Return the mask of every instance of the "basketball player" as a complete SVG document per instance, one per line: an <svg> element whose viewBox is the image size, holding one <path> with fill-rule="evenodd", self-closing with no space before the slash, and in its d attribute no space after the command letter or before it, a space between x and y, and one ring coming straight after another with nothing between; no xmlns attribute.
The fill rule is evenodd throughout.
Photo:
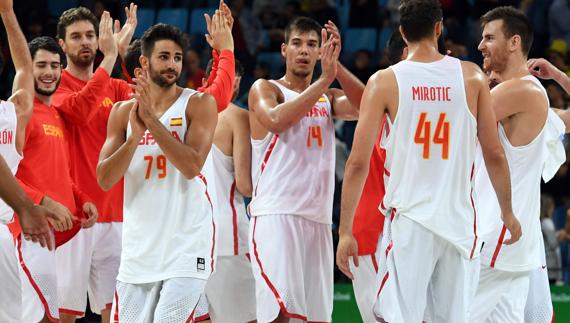
<svg viewBox="0 0 570 323"><path fill-rule="evenodd" d="M341 46L339 33L332 22L327 23L324 30L314 19L299 17L292 21L285 30L285 43L280 47L286 66L285 76L278 80L261 79L255 82L249 93L250 123L252 142L252 178L254 185L250 213L254 218L250 223L249 246L256 283L257 320L261 322L285 322L291 319L327 322L331 320L333 300L333 254L331 225L334 183L334 127L332 117L355 119L358 115L358 107L364 85L338 62ZM314 68L320 57L322 73L316 81L311 84ZM344 89L329 89L330 85L336 78Z"/></svg>
<svg viewBox="0 0 570 323"><path fill-rule="evenodd" d="M252 187L251 178L251 151L249 131L249 117L247 111L231 103L229 107L219 114L211 152L215 182L213 198L214 204L214 220L216 224L216 261L215 270L210 277L206 286L206 294L209 306L209 315L214 322L247 322L256 320L255 299L255 282L252 271L248 248L247 236L249 221L245 207L244 196L251 196ZM232 100L236 98L239 91L240 80L243 75L243 67L236 60L236 73ZM209 61L206 72L206 79L212 70L213 60ZM202 83L207 83L205 78Z"/></svg>
<svg viewBox="0 0 570 323"><path fill-rule="evenodd" d="M478 46L484 57L484 68L497 74L502 83L494 87L491 94L494 108L499 125L499 136L506 153L511 172L515 212L525 233L517 244L509 246L502 244L505 228L496 215L500 212L495 198L488 192L492 190L484 167L478 171L475 180L481 225L481 238L486 242L481 254L481 272L475 299L471 307L471 322L524 322L525 310L529 293L531 273L541 269L544 262L544 248L540 226L540 179L547 181L552 178L565 159L564 148L559 139L565 129L564 122L550 109L546 91L537 79L528 72L527 56L533 41L532 27L524 13L511 7L498 7L485 14L481 19L484 37ZM533 302L532 307L540 306L547 312L542 314L539 308L533 308L534 317L528 317L534 322L552 320L552 310L550 304Z"/></svg>
<svg viewBox="0 0 570 323"><path fill-rule="evenodd" d="M26 136L23 154L24 158L21 162L16 177L29 188L28 189L44 196L41 203L50 209L60 210L66 214L69 220L69 224L64 231L55 233L55 243L58 248L74 237L83 228L90 228L95 224L97 217L97 210L90 198L80 191L72 179L64 124L61 117L51 104L52 96L60 82L62 67L63 52L55 40L49 37L39 37L29 42L29 50L32 56L35 91L34 107L30 121L26 128ZM20 261L25 271L23 278L24 302L23 321L38 321L47 314L58 311L58 295L57 286L58 276L62 277L65 273L57 273L56 266L45 265L57 263L55 254L20 240L20 236L16 236L21 257ZM51 284L46 283L50 276Z"/></svg>
<svg viewBox="0 0 570 323"><path fill-rule="evenodd" d="M212 260L214 235L213 229L212 208L205 179L200 172L210 149L217 121L216 101L209 95L176 86L182 66L182 57L186 42L182 32L175 27L163 24L157 24L146 31L142 38L142 55L140 59L143 71L136 80L134 100L121 103L114 108L109 121L108 138L101 152L101 160L97 171L100 184L104 188L110 188L124 176L125 186L123 239L123 248L113 308L115 320L123 322L182 322L194 320L194 312L213 266Z"/></svg>
<svg viewBox="0 0 570 323"><path fill-rule="evenodd" d="M385 182L384 163L386 156L386 152L383 146L390 130L390 122L384 118L379 138L375 144L370 161L369 171L355 215L353 229L353 234L358 244L359 267L355 266L352 262L349 263L353 278L352 282L357 303L362 318L365 323L376 322L372 311L376 296L376 277L378 269L377 245L384 226L384 216L378 208L384 196ZM395 30L389 39L387 48L390 64L396 64L407 56L407 47L399 31Z"/></svg>
<svg viewBox="0 0 570 323"><path fill-rule="evenodd" d="M25 128L31 114L33 103L33 90L32 65L31 56L27 54L26 41L13 10L13 4L11 0L1 0L0 5L0 15L6 31L10 50L16 73L12 89L12 96L6 101L0 101L0 198L0 263L0 274L3 286L0 290L0 298L2 302L0 309L0 322L22 322L22 298L21 285L17 258L13 239L8 229L7 224L13 221L13 213L17 212L25 238L34 242L39 242L41 246L53 250L53 239L47 220L57 220L56 216L44 208L34 204L41 200L42 196L33 196L29 198L18 185L13 176L22 157L22 153L25 136Z"/></svg>
<svg viewBox="0 0 570 323"><path fill-rule="evenodd" d="M513 243L521 237L520 227L512 212L508 166L496 132L485 75L476 65L438 54L437 40L442 32L442 11L438 0L409 0L400 5L400 30L408 48L407 59L372 76L367 85L361 104L362 111L356 130L353 149L346 166L344 185L352 189L342 191L340 237L337 264L349 276L348 259L351 255L357 264L357 245L352 234L353 217L368 170L371 152L380 130L380 122L386 113L394 121L386 144L387 158L385 166L390 174L383 203L394 211L390 226L388 247L382 253L379 290L374 312L381 322L421 322L425 311L428 286L432 285L434 298L438 300L433 311L438 322L467 322L472 285L470 274L480 243L477 238L476 215L472 200L472 177L476 143L478 138L499 199L502 213L511 235L507 243Z"/></svg>
<svg viewBox="0 0 570 323"><path fill-rule="evenodd" d="M99 212L97 223L90 229L82 230L67 243L56 250L58 271L66 274L60 276L60 288L61 302L60 307L62 323L74 322L76 318L84 315L88 293L92 312L102 315L104 322L108 322L120 257L123 186L118 184L112 191L105 192L98 186L95 173L100 150L105 140L107 121L114 102L130 99L131 90L125 81L109 78L119 52L123 55L131 39L137 24L136 15L137 7L132 4L124 10L127 18L125 25L119 31L117 24L113 33L113 21L108 12L103 13L100 24L97 19L88 9L81 7L66 10L58 20L58 41L66 55L67 65L61 77L61 83L53 97L53 104L64 119L68 138L73 180L83 192L92 198ZM93 72L93 62L98 48L105 56L97 69Z"/></svg>

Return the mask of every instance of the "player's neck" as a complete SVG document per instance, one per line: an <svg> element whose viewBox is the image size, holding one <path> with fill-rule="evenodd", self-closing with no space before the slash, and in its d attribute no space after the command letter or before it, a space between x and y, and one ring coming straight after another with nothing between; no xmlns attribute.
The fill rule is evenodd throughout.
<svg viewBox="0 0 570 323"><path fill-rule="evenodd" d="M86 82L90 80L92 77L94 73L93 72L93 64L91 64L87 67L81 67L77 65L75 65L69 58L68 59L67 58L68 64L65 70L69 73L76 78Z"/></svg>
<svg viewBox="0 0 570 323"><path fill-rule="evenodd" d="M280 80L285 86L291 90L298 92L302 92L307 88L310 86L313 74L311 72L309 75L302 77L304 76L297 76L290 72L287 72L284 77Z"/></svg>
<svg viewBox="0 0 570 323"><path fill-rule="evenodd" d="M509 57L508 61L504 70L499 73L500 77L504 81L517 78L521 78L530 74L528 70L526 62L528 60L524 56L520 55L514 54Z"/></svg>
<svg viewBox="0 0 570 323"><path fill-rule="evenodd" d="M47 106L51 106L52 100L52 95L43 95L37 92L35 94L36 99L40 101Z"/></svg>
<svg viewBox="0 0 570 323"><path fill-rule="evenodd" d="M155 111L159 112L163 112L169 108L177 99L180 95L183 89L175 84L167 88L162 87L158 85L151 81L150 86L150 94L152 102L156 102L156 105L154 107Z"/></svg>
<svg viewBox="0 0 570 323"><path fill-rule="evenodd" d="M443 55L439 52L437 46L437 42L435 42L431 39L426 39L417 42L413 42L408 44L408 53L407 60L418 62L427 63L433 62L442 59Z"/></svg>

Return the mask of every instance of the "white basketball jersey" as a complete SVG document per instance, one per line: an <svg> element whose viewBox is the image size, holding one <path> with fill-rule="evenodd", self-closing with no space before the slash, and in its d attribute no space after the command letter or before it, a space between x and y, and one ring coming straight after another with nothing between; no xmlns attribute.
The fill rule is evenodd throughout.
<svg viewBox="0 0 570 323"><path fill-rule="evenodd" d="M23 157L17 152L16 145L17 115L16 116L15 106L12 102L6 101L0 101L0 154L10 169L13 175L16 173L19 164ZM1 198L0 200L0 222L5 224L12 221L14 212Z"/></svg>
<svg viewBox="0 0 570 323"><path fill-rule="evenodd" d="M225 155L217 146L213 145L211 152L215 175L214 220L216 224L217 235L216 248L216 256L228 256L244 254L248 253L248 237L249 219L247 215L243 195L236 188L235 171L233 157Z"/></svg>
<svg viewBox="0 0 570 323"><path fill-rule="evenodd" d="M124 176L124 213L121 262L117 279L122 282L135 284L155 282L175 277L190 277L207 279L213 267L212 258L214 237L212 211L206 178L201 174L189 180L169 161L148 129L139 143L128 169ZM185 140L187 127L186 110L189 99L196 92L185 88L180 96L159 120L177 140ZM130 122L126 132L128 137L131 133Z"/></svg>
<svg viewBox="0 0 570 323"><path fill-rule="evenodd" d="M283 214L298 215L316 222L328 224L332 223L332 214L334 187L335 165L335 136L331 105L326 95L323 94L303 119L293 126L279 134L270 133L262 140L252 140L252 177L254 188L250 211L251 216L258 216L272 214ZM285 101L292 100L300 94L287 88L274 80L270 80L282 91Z"/></svg>
<svg viewBox="0 0 570 323"><path fill-rule="evenodd" d="M509 165L512 193L512 204L514 213L521 225L522 233L521 239L512 245L504 245L503 241L510 237L500 217L501 211L485 165L481 162L481 168L477 173L475 179L475 188L477 196L481 228L481 238L486 242L481 254L481 264L506 271L526 271L538 268L543 264L542 253L544 253L540 221L540 186L541 176L546 182L550 179L565 160L564 148L560 138L564 133L565 129L564 123L556 113L549 109L547 118L541 131L529 144L521 146L514 146L510 143L503 126L499 124L499 138L504 150ZM521 79L530 80L537 84L543 91L547 99L546 91L535 77L529 75Z"/></svg>
<svg viewBox="0 0 570 323"><path fill-rule="evenodd" d="M461 62L457 59L447 56L437 62L423 63L405 60L391 67L395 74L399 90L399 107L386 143L387 154L386 163L389 176L384 203L385 207L396 209L396 214L410 218L456 246L462 255L467 258L477 256L476 214L472 197L472 176L476 142L476 121L467 104Z"/></svg>

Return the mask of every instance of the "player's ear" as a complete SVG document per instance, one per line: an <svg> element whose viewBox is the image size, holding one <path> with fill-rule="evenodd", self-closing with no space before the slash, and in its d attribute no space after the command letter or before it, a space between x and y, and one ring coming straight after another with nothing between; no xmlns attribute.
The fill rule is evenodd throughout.
<svg viewBox="0 0 570 323"><path fill-rule="evenodd" d="M149 68L149 60L146 56L142 55L139 58L139 62L142 68Z"/></svg>
<svg viewBox="0 0 570 323"><path fill-rule="evenodd" d="M436 37L438 40L443 31L443 21L441 20L437 22L436 21L435 28Z"/></svg>
<svg viewBox="0 0 570 323"><path fill-rule="evenodd" d="M522 46L521 42L521 38L520 35L516 35L516 34L512 36L509 41L509 46L511 50L511 51L515 51L518 48Z"/></svg>
<svg viewBox="0 0 570 323"><path fill-rule="evenodd" d="M58 38L58 43L60 47L61 47L64 52L65 54L66 52L66 48L64 40L60 38Z"/></svg>
<svg viewBox="0 0 570 323"><path fill-rule="evenodd" d="M286 58L286 54L287 44L283 43L281 45L281 54L283 58Z"/></svg>

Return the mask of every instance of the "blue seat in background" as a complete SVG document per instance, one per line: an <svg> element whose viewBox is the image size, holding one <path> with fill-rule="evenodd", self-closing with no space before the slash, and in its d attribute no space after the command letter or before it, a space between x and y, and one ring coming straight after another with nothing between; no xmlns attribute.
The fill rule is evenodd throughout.
<svg viewBox="0 0 570 323"><path fill-rule="evenodd" d="M159 11L157 16L156 23L162 23L169 24L175 26L184 32L187 31L188 23L188 10L184 8L164 8Z"/></svg>
<svg viewBox="0 0 570 323"><path fill-rule="evenodd" d="M387 44L393 31L394 30L390 27L383 27L379 33L378 42L378 49L380 52L385 48L387 47Z"/></svg>
<svg viewBox="0 0 570 323"><path fill-rule="evenodd" d="M155 11L154 9L144 8L139 8L137 14L137 26L134 35L135 38L140 38L147 29L153 25L154 25L155 19Z"/></svg>
<svg viewBox="0 0 570 323"><path fill-rule="evenodd" d="M193 34L203 34L202 35L207 33L207 28L206 23L204 17L205 12L211 16L212 16L217 8L198 8L191 11L189 34Z"/></svg>
<svg viewBox="0 0 570 323"><path fill-rule="evenodd" d="M344 54L349 55L359 50L364 49L372 52L376 52L376 42L378 38L376 29L372 28L350 28L345 31L343 38L343 50Z"/></svg>
<svg viewBox="0 0 570 323"><path fill-rule="evenodd" d="M51 0L49 1L48 2L48 6L49 14L53 17L59 18L59 17L65 10L79 6L78 5L78 0Z"/></svg>
<svg viewBox="0 0 570 323"><path fill-rule="evenodd" d="M284 59L280 52L262 52L257 54L257 62L259 62L267 64L269 68L272 77L279 77L281 72L284 65Z"/></svg>
<svg viewBox="0 0 570 323"><path fill-rule="evenodd" d="M350 1L344 0L346 1L339 1L337 0L337 7L336 5L337 13L339 18L338 27L341 31L347 29L349 25L350 13Z"/></svg>

